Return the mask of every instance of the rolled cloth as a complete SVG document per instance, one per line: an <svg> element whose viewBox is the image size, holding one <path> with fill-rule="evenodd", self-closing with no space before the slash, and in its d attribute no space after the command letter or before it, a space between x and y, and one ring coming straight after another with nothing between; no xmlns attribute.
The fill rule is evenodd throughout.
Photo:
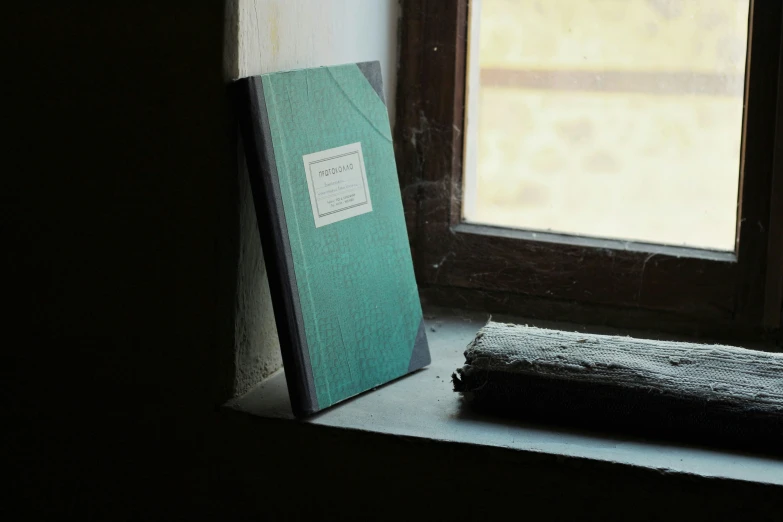
<svg viewBox="0 0 783 522"><path fill-rule="evenodd" d="M551 330L489 321L477 334L465 351L466 364L453 375L454 388L478 408L569 424L575 423L593 428L626 429L637 433L662 435L702 442L717 442L783 453L783 355L728 346L659 341Z"/></svg>

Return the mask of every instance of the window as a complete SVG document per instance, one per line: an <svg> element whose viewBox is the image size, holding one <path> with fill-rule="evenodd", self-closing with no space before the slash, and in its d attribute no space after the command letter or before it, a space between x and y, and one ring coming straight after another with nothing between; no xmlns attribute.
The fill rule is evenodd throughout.
<svg viewBox="0 0 783 522"><path fill-rule="evenodd" d="M572 234L733 251L735 246L749 6L749 0L672 1L652 0L484 0L470 4L466 133L468 137L464 170L463 217L469 222Z"/></svg>
<svg viewBox="0 0 783 522"><path fill-rule="evenodd" d="M436 302L539 317L737 338L758 338L779 331L783 298L783 187L777 114L783 5L769 0L643 0L473 1L404 0L396 129L398 161L417 278L426 297ZM711 18L693 23L701 9L725 25L722 55L706 61L670 42L682 37L697 38ZM495 52L487 38L510 39L538 31L549 39L550 51L537 48L537 39L495 43ZM660 134L680 134L691 123L690 148L676 142L660 151ZM544 193L561 206L539 213L531 200ZM664 43L636 38L646 26L649 33L666 31ZM594 184L579 181L586 170L602 181ZM592 148L579 146L586 132L596 138ZM524 117L533 107L538 121L526 127ZM535 168L558 176L535 178ZM590 65L572 63L579 52ZM610 46L609 32L625 46ZM569 201L582 206L569 214ZM652 198L651 182L662 195ZM667 169L669 180L654 176ZM653 211L663 215L655 225Z"/></svg>

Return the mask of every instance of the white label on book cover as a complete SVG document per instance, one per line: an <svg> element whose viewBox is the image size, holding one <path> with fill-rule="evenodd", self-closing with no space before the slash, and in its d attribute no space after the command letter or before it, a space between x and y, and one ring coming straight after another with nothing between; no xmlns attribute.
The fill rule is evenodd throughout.
<svg viewBox="0 0 783 522"><path fill-rule="evenodd" d="M372 207L361 145L359 142L305 155L303 158L315 224L316 228L371 212Z"/></svg>

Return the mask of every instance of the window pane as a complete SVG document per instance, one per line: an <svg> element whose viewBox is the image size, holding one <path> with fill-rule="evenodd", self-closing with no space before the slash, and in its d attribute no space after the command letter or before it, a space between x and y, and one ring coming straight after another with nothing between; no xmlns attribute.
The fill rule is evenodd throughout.
<svg viewBox="0 0 783 522"><path fill-rule="evenodd" d="M466 221L526 229L726 250L734 250L740 161L749 0L481 0L472 14L468 92L469 99L464 214Z"/></svg>

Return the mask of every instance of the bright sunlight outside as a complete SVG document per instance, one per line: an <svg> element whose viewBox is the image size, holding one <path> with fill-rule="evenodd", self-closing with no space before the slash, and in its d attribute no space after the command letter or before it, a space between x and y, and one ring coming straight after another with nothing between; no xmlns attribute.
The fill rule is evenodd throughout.
<svg viewBox="0 0 783 522"><path fill-rule="evenodd" d="M735 245L749 5L748 0L479 0L471 14L469 81L468 133L476 145L467 147L464 216L466 221L516 228L731 251Z"/></svg>

